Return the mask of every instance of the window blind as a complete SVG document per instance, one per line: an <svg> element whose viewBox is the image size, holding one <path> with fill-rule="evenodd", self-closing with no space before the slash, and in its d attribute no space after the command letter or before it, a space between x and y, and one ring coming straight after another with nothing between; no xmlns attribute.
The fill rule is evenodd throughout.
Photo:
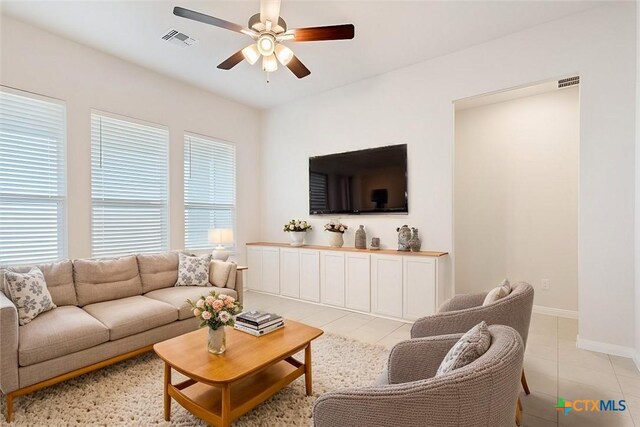
<svg viewBox="0 0 640 427"><path fill-rule="evenodd" d="M115 256L124 254L163 251L168 249L167 191L168 169L168 130L161 128L118 119L93 113L91 118L92 216L91 244L93 257Z"/></svg>
<svg viewBox="0 0 640 427"><path fill-rule="evenodd" d="M66 114L63 103L47 101L42 98L3 89L0 93L0 265L15 265L47 262L66 257L65 202L66 191L64 162L65 156Z"/></svg>
<svg viewBox="0 0 640 427"><path fill-rule="evenodd" d="M226 228L235 229L236 179L235 146L231 144L217 141L203 137L186 134L184 148L184 193L185 215L185 247L189 249L207 249L213 247L208 241L208 230L214 228Z"/></svg>

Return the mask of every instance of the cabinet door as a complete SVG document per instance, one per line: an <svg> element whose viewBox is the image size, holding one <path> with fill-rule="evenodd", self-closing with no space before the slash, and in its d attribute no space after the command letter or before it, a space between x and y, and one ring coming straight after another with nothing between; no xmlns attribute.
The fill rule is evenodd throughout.
<svg viewBox="0 0 640 427"><path fill-rule="evenodd" d="M247 262L248 266L247 275L247 285L248 289L255 290L261 290L262 276L262 248L255 246L247 246Z"/></svg>
<svg viewBox="0 0 640 427"><path fill-rule="evenodd" d="M396 317L402 317L403 313L403 264L401 256L393 255L379 255L371 254L371 260L372 266L371 270L372 276L372 310L374 313Z"/></svg>
<svg viewBox="0 0 640 427"><path fill-rule="evenodd" d="M432 258L413 256L403 256L403 274L404 304L403 317L409 320L415 320L421 317L435 314L436 308L436 261Z"/></svg>
<svg viewBox="0 0 640 427"><path fill-rule="evenodd" d="M333 251L323 251L321 254L321 301L326 304L343 307L345 303L345 272L344 253Z"/></svg>
<svg viewBox="0 0 640 427"><path fill-rule="evenodd" d="M371 296L370 258L370 254L348 253L345 256L346 275L345 306L352 309L369 312Z"/></svg>
<svg viewBox="0 0 640 427"><path fill-rule="evenodd" d="M261 291L278 294L280 289L280 277L279 270L280 272L279 253L280 251L278 247L263 247L262 252L262 284Z"/></svg>
<svg viewBox="0 0 640 427"><path fill-rule="evenodd" d="M300 296L300 274L299 253L298 249L290 248L280 248L280 291L281 295L297 298Z"/></svg>
<svg viewBox="0 0 640 427"><path fill-rule="evenodd" d="M316 250L299 249L300 280L300 298L306 300L316 302L320 302L320 252Z"/></svg>

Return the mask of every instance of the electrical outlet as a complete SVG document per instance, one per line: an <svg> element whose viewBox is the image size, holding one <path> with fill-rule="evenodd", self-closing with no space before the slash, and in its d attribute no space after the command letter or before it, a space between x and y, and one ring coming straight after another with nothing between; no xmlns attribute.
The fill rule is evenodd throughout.
<svg viewBox="0 0 640 427"><path fill-rule="evenodd" d="M542 279L541 282L541 288L544 290L549 290L550 288L550 280L548 279Z"/></svg>

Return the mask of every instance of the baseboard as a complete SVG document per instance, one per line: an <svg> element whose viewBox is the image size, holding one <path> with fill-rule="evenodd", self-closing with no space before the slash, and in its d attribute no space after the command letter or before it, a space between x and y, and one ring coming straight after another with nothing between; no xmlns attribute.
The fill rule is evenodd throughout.
<svg viewBox="0 0 640 427"><path fill-rule="evenodd" d="M541 306L537 305L533 305L533 312L538 314L549 315L558 317L574 319L578 319L578 312L573 310L560 309L556 308Z"/></svg>
<svg viewBox="0 0 640 427"><path fill-rule="evenodd" d="M640 370L640 349L638 349L637 351L636 349L635 355L633 358L633 360L639 372Z"/></svg>
<svg viewBox="0 0 640 427"><path fill-rule="evenodd" d="M640 370L640 365L637 352L633 347L629 347L606 343L602 342L583 339L578 336L577 341L577 347L581 349L603 353L623 357L632 358Z"/></svg>

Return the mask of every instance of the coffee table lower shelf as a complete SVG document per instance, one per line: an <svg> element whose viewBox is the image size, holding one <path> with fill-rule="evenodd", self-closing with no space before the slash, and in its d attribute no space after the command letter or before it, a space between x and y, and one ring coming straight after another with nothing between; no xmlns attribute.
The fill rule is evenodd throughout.
<svg viewBox="0 0 640 427"><path fill-rule="evenodd" d="M171 366L165 363L165 382L166 386L165 405L165 419L170 420L170 397L194 415L215 426L228 427L230 423L263 402L299 377L305 375L305 365L291 356L249 376L230 384L210 385L191 379L174 385L170 383L170 376ZM311 394L310 381L307 385L307 394Z"/></svg>

